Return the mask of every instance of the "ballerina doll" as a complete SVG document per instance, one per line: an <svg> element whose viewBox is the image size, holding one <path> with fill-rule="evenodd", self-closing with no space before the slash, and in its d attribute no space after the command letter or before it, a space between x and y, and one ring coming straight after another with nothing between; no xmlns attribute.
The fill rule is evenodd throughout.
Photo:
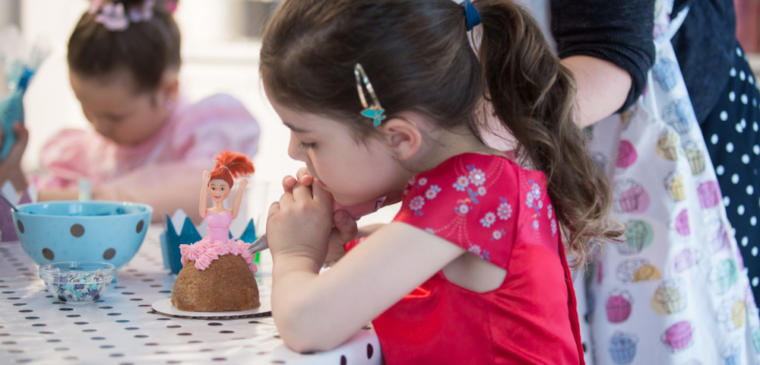
<svg viewBox="0 0 760 365"><path fill-rule="evenodd" d="M194 261L194 266L199 270L205 270L215 260L220 256L231 254L241 256L254 274L257 272L257 265L251 261L254 256L246 250L250 244L229 238L229 226L239 213L244 191L248 183L247 179L240 179L239 188L234 200L231 210L225 208L223 202L229 195L234 184L234 179L240 175L247 175L254 172L253 163L244 155L224 150L215 159L216 164L213 172L203 171L199 210L201 216L207 223L207 236L201 240L191 245L180 245L183 265L189 261ZM208 208L206 202L207 192L215 204L212 208Z"/></svg>

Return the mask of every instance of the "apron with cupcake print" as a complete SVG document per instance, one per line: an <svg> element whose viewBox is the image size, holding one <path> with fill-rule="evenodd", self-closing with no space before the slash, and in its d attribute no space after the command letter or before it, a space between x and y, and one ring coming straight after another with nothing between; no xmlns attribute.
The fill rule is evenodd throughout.
<svg viewBox="0 0 760 365"><path fill-rule="evenodd" d="M671 18L672 1L657 0L654 32L657 54L655 64L648 76L648 86L638 103L626 113L612 116L587 129L592 156L606 170L614 190L613 219L625 225L627 243L607 243L586 272L586 312L585 319L590 336L584 339L590 349L591 360L597 365L644 364L673 365L760 364L760 322L746 272L723 205L719 186L670 41L687 14L688 8Z"/></svg>

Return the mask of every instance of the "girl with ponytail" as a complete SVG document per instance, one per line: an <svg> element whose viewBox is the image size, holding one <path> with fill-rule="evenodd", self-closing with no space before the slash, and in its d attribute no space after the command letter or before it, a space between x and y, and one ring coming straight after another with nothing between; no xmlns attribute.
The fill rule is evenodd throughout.
<svg viewBox="0 0 760 365"><path fill-rule="evenodd" d="M572 263L583 266L591 242L620 238L623 230L607 218L611 202L610 189L603 173L586 152L585 136L573 122L574 86L572 76L553 54L534 20L521 8L508 0L477 0L459 5L449 0L286 0L278 8L263 37L260 70L267 97L291 133L289 156L306 163L310 179L285 177L283 197L270 208L267 230L274 262L273 316L286 345L297 351L327 350L339 345L372 320L387 364L452 363L485 364L500 363L575 364L584 362L566 250L579 260ZM333 229L332 199L347 207L380 196L403 196L401 210L390 224L359 229L363 237L345 244L346 254L324 275L317 275L330 246L359 237ZM484 144L480 134L485 112L492 113L517 138L516 161ZM481 27L479 50L470 46L471 29Z"/></svg>

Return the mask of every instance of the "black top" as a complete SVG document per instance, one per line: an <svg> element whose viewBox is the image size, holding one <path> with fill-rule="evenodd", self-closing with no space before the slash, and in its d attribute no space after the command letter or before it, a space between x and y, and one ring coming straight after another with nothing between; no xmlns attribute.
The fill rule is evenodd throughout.
<svg viewBox="0 0 760 365"><path fill-rule="evenodd" d="M691 7L684 23L674 37L672 41L697 118L699 122L703 122L718 101L721 92L728 83L730 70L734 62L734 54L738 45L736 38L736 18L733 0L675 0L674 12L680 11L687 4Z"/></svg>
<svg viewBox="0 0 760 365"><path fill-rule="evenodd" d="M577 55L585 55L609 61L628 71L632 78L632 86L627 99L621 110L627 109L639 98L646 84L646 76L655 59L655 50L653 42L653 17L655 0L551 0L551 28L561 58ZM698 120L703 120L716 103L719 94L728 79L731 66L731 52L735 52L735 16L732 0L675 0L673 15L689 4L690 9L685 22L672 40Z"/></svg>

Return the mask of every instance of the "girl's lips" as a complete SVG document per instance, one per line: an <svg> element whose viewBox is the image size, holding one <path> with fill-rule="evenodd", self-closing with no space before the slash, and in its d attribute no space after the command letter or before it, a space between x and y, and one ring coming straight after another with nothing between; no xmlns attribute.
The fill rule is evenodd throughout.
<svg viewBox="0 0 760 365"><path fill-rule="evenodd" d="M217 199L221 198L221 196L215 196L216 200Z"/></svg>

